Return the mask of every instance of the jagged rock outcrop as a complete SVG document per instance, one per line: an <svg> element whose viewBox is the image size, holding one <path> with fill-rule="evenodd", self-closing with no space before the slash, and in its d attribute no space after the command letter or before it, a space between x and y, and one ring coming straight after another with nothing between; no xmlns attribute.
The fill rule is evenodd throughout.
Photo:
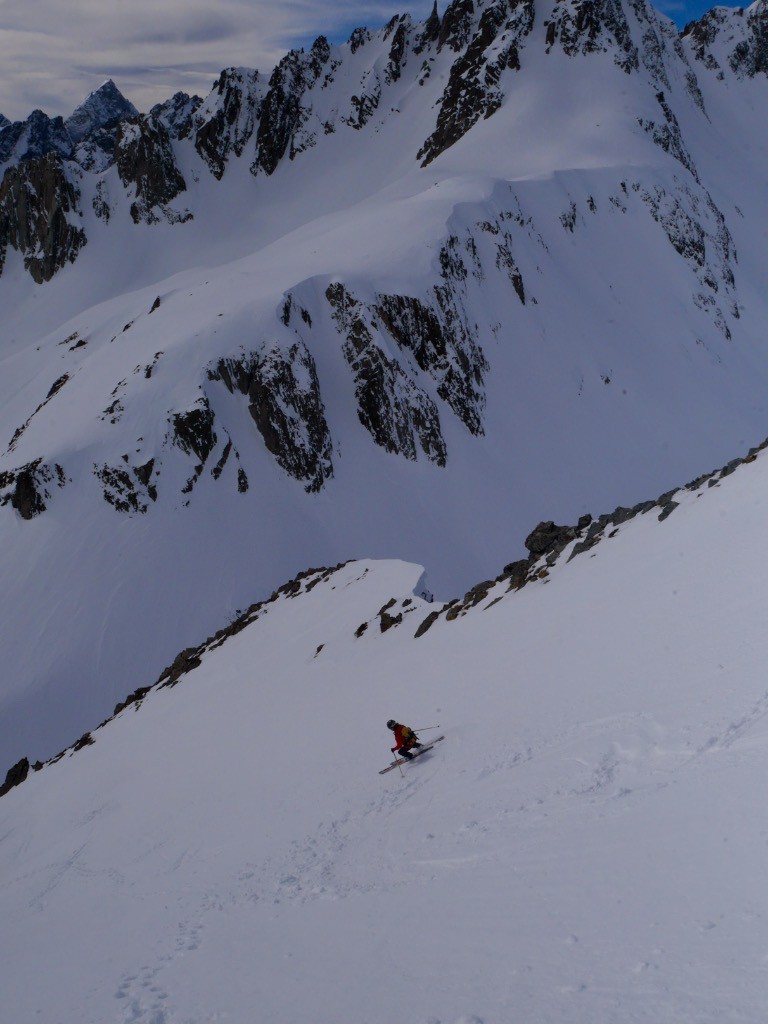
<svg viewBox="0 0 768 1024"><path fill-rule="evenodd" d="M374 308L385 328L401 349L411 351L419 367L438 382L437 393L474 434L481 433L482 379L485 361L478 347L462 332L456 332L456 322L440 318L436 310L412 297L381 294Z"/></svg>
<svg viewBox="0 0 768 1024"><path fill-rule="evenodd" d="M121 181L133 198L130 209L131 216L134 222L152 224L164 219L172 223L182 222L191 218L192 214L188 211L181 211L168 206L171 202L186 190L186 182L178 169L168 133L163 123L143 115L134 121L121 123L118 130L116 145L116 164Z"/></svg>
<svg viewBox="0 0 768 1024"><path fill-rule="evenodd" d="M114 126L120 121L137 117L139 112L132 103L124 97L113 81L109 79L89 95L85 101L74 110L64 123L72 141L76 146L95 131Z"/></svg>
<svg viewBox="0 0 768 1024"><path fill-rule="evenodd" d="M440 27L438 38L438 50L447 47L458 54L469 42L475 11L475 6L473 0L454 0L446 7Z"/></svg>
<svg viewBox="0 0 768 1024"><path fill-rule="evenodd" d="M759 74L768 75L768 0L761 0L747 8L715 7L698 20L690 22L683 31L683 39L695 60L700 62L710 71L716 72L718 78L722 80L729 69L739 78L753 78Z"/></svg>
<svg viewBox="0 0 768 1024"><path fill-rule="evenodd" d="M29 161L52 152L64 160L72 154L73 142L61 116L50 118L41 110L35 109L24 122L15 122L0 129L0 165L13 161Z"/></svg>
<svg viewBox="0 0 768 1024"><path fill-rule="evenodd" d="M441 23L437 5L437 0L435 0L432 10L421 31L417 36L414 46L414 53L418 55L432 44L437 43L439 39Z"/></svg>
<svg viewBox="0 0 768 1024"><path fill-rule="evenodd" d="M53 488L63 488L67 481L63 468L59 464L48 465L41 458L15 469L0 471L0 506L11 505L23 519L30 520L44 511L53 495Z"/></svg>
<svg viewBox="0 0 768 1024"><path fill-rule="evenodd" d="M445 465L446 449L441 430L438 410L434 402L405 372L397 360L389 358L376 342L369 324L370 316L366 308L349 294L341 283L329 285L326 294L333 317L344 339L342 349L345 358L353 372L359 419L377 444L389 452L415 460L420 448L430 461Z"/></svg>
<svg viewBox="0 0 768 1024"><path fill-rule="evenodd" d="M568 56L599 52L612 53L615 64L628 74L639 67L638 49L633 40L621 0L560 0L547 24L546 41L548 49L558 44Z"/></svg>
<svg viewBox="0 0 768 1024"><path fill-rule="evenodd" d="M30 764L28 758L23 758L7 771L4 783L0 788L0 797L4 796L13 788L23 783L29 774Z"/></svg>
<svg viewBox="0 0 768 1024"><path fill-rule="evenodd" d="M194 131L195 147L213 175L218 179L222 178L231 154L240 157L253 134L260 114L266 88L260 79L259 72L245 68L229 68L222 71L210 95L190 120L187 128L179 133L181 138Z"/></svg>
<svg viewBox="0 0 768 1024"><path fill-rule="evenodd" d="M242 357L222 360L208 371L209 380L222 382L230 393L240 393L248 398L248 408L267 449L286 473L303 483L307 492L318 492L327 480L333 476L332 443L324 409L314 358L300 339L286 348L274 346Z"/></svg>
<svg viewBox="0 0 768 1024"><path fill-rule="evenodd" d="M695 180L699 182L699 175L691 157L684 143L678 122L665 97L664 92L657 92L656 98L663 116L663 123L648 119L638 118L638 124L652 137L654 142L680 162L691 174Z"/></svg>
<svg viewBox="0 0 768 1024"><path fill-rule="evenodd" d="M178 91L171 98L162 103L157 104L150 109L150 116L163 123L169 135L173 139L187 137L191 128L192 118L203 102L202 97L195 95L191 96L184 92Z"/></svg>
<svg viewBox="0 0 768 1024"><path fill-rule="evenodd" d="M0 274L4 266L9 246L22 254L26 268L37 283L50 280L54 273L69 262L73 262L86 240L85 232L78 222L81 215L79 207L80 193L78 182L81 172L72 165L63 165L58 156L49 153L7 168L0 186Z"/></svg>
<svg viewBox="0 0 768 1024"><path fill-rule="evenodd" d="M500 0L483 11L477 32L463 53L452 65L448 83L441 99L436 128L417 155L424 167L460 139L482 118L489 118L501 105L504 96L499 82L505 69L520 70L519 47L532 28L534 21L534 0ZM469 8L459 4L460 9L454 15L462 25L470 15ZM443 24L444 28L449 15L447 10Z"/></svg>
<svg viewBox="0 0 768 1024"><path fill-rule="evenodd" d="M311 134L300 142L296 141L296 135L309 116L309 111L301 106L304 95L314 85L330 61L330 47L325 37L321 36L316 39L308 53L293 50L281 60L274 70L269 81L269 89L262 104L256 140L256 153L251 169L255 175L261 172L271 175L287 151L291 159L299 152L314 143Z"/></svg>

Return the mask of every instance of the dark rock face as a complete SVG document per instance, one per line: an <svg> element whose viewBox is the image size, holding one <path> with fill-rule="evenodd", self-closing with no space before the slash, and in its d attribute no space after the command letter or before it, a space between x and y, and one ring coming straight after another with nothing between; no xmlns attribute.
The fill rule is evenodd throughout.
<svg viewBox="0 0 768 1024"><path fill-rule="evenodd" d="M353 372L359 419L378 445L388 452L402 455L411 460L416 460L418 447L432 461L444 466L446 458L446 450L441 431L438 411L433 401L407 376L398 362L389 358L376 343L367 322L366 308L349 294L341 284L330 285L325 294L333 316L344 339L342 348L345 359Z"/></svg>
<svg viewBox="0 0 768 1024"><path fill-rule="evenodd" d="M388 332L401 348L412 352L419 367L438 382L438 394L474 434L482 433L480 414L483 398L480 388L485 362L478 348L460 333L455 333L456 323L442 323L434 309L411 297L395 295L381 295L375 309Z"/></svg>
<svg viewBox="0 0 768 1024"><path fill-rule="evenodd" d="M726 63L738 78L752 78L759 74L768 75L768 3L763 2L748 9L717 7L705 14L700 20L689 23L684 29L683 37L690 45L694 58L702 63L708 70L716 72L719 79L724 77L722 67L712 52L713 45L721 35L731 47Z"/></svg>
<svg viewBox="0 0 768 1024"><path fill-rule="evenodd" d="M388 85L398 81L405 65L409 32L411 25L409 16L405 15L395 19L389 25L397 24L391 44L388 63L385 70L385 80Z"/></svg>
<svg viewBox="0 0 768 1024"><path fill-rule="evenodd" d="M700 20L689 22L685 27L681 37L689 42L694 58L702 63L709 71L720 71L720 65L710 50L722 27L728 22L731 12L726 10L722 7L716 7L703 15Z"/></svg>
<svg viewBox="0 0 768 1024"><path fill-rule="evenodd" d="M117 511L123 513L145 513L148 507L142 489L138 487L136 481L129 471L129 466L112 466L105 464L101 466L94 466L94 474L102 486L104 500Z"/></svg>
<svg viewBox="0 0 768 1024"><path fill-rule="evenodd" d="M557 548L563 548L576 537L576 529L554 525L553 521L540 522L535 529L529 534L524 543L526 548L534 558L538 558L547 553Z"/></svg>
<svg viewBox="0 0 768 1024"><path fill-rule="evenodd" d="M205 463L217 443L217 436L214 429L215 417L207 401L202 400L198 406L183 413L175 413L173 417L172 435L174 444L188 455L192 456L200 463Z"/></svg>
<svg viewBox="0 0 768 1024"><path fill-rule="evenodd" d="M137 117L139 112L122 94L110 78L100 88L91 93L85 101L65 121L66 128L73 143L77 144L93 132L116 124L120 121Z"/></svg>
<svg viewBox="0 0 768 1024"><path fill-rule="evenodd" d="M63 488L67 482L63 468L57 464L49 465L38 459L17 469L0 472L0 507L9 504L18 512L22 519L29 520L44 511L53 494L53 488Z"/></svg>
<svg viewBox="0 0 768 1024"><path fill-rule="evenodd" d="M359 49L371 40L372 36L371 32L362 26L353 30L348 41L351 53L354 54Z"/></svg>
<svg viewBox="0 0 768 1024"><path fill-rule="evenodd" d="M330 48L326 38L322 36L315 40L308 54L301 51L292 51L283 58L274 70L269 80L269 90L262 105L256 141L256 154L251 170L255 175L261 172L271 175L288 150L291 159L305 146L297 147L294 142L294 136L306 119L307 113L302 107L302 97L317 81L330 59Z"/></svg>
<svg viewBox="0 0 768 1024"><path fill-rule="evenodd" d="M23 161L35 159L52 152L65 160L73 153L73 142L61 117L50 118L40 109L33 111L26 121L13 123L0 128L0 165L12 159Z"/></svg>
<svg viewBox="0 0 768 1024"><path fill-rule="evenodd" d="M133 192L135 198L129 210L135 223L158 223L162 218L172 223L191 219L191 213L179 213L166 205L186 190L186 184L177 166L168 133L161 121L142 115L137 120L120 124L118 132L116 146L116 162L119 176L125 187Z"/></svg>
<svg viewBox="0 0 768 1024"><path fill-rule="evenodd" d="M455 52L462 50L467 44L470 38L475 8L473 0L453 0L446 9L443 18L438 37L438 48L441 49L446 46Z"/></svg>
<svg viewBox="0 0 768 1024"><path fill-rule="evenodd" d="M424 167L465 135L480 118L489 118L501 105L504 96L499 84L502 73L506 68L520 70L518 49L521 41L531 30L534 20L534 0L511 0L497 3L485 10L481 18L478 30L464 52L453 64L447 86L441 99L436 128L417 155ZM504 41L499 47L492 47L503 30Z"/></svg>
<svg viewBox="0 0 768 1024"><path fill-rule="evenodd" d="M7 123L0 125L0 166L13 158L17 146L23 132L25 126L23 122Z"/></svg>
<svg viewBox="0 0 768 1024"><path fill-rule="evenodd" d="M437 0L435 0L432 10L421 31L418 35L414 47L414 53L418 54L431 45L438 42L440 34L441 24L437 6Z"/></svg>
<svg viewBox="0 0 768 1024"><path fill-rule="evenodd" d="M0 797L4 796L13 788L24 782L29 774L30 764L28 758L23 758L7 771L4 784L0 788Z"/></svg>
<svg viewBox="0 0 768 1024"><path fill-rule="evenodd" d="M190 96L184 92L178 91L168 100L151 108L150 117L163 123L169 135L173 139L186 137L189 133L192 125L192 118L203 102L202 98L196 95Z"/></svg>
<svg viewBox="0 0 768 1024"><path fill-rule="evenodd" d="M309 351L298 339L287 350L276 348L236 359L223 360L209 371L209 379L223 382L229 392L244 394L249 399L249 411L268 449L282 469L304 484L307 492L318 492L333 474L331 438L325 415L315 363Z"/></svg>
<svg viewBox="0 0 768 1024"><path fill-rule="evenodd" d="M751 78L759 74L768 75L768 3L763 3L747 15L747 22L748 38L737 45L730 58L730 66L737 75Z"/></svg>
<svg viewBox="0 0 768 1024"><path fill-rule="evenodd" d="M633 42L621 0L571 0L557 5L551 19L547 24L546 39L548 50L558 42L568 56L598 52L612 52L615 64L628 74L639 67L638 51Z"/></svg>
<svg viewBox="0 0 768 1024"><path fill-rule="evenodd" d="M189 132L195 130L195 148L216 178L221 180L232 152L237 157L241 156L245 146L252 136L261 111L264 88L261 83L258 71L240 68L230 68L222 71L214 87L214 94L179 133L182 138Z"/></svg>
<svg viewBox="0 0 768 1024"><path fill-rule="evenodd" d="M58 157L51 154L8 167L0 184L0 273L3 269L8 245L23 254L25 267L37 283L50 280L54 273L69 262L73 262L86 241L83 229L72 221L81 215L79 209L80 193L74 179L77 172L70 167L65 168Z"/></svg>
<svg viewBox="0 0 768 1024"><path fill-rule="evenodd" d="M684 144L678 122L667 102L663 92L659 92L655 95L663 115L664 121L660 124L652 120L638 119L638 123L653 139L655 143L678 160L691 174L695 180L699 182L699 176L692 159Z"/></svg>

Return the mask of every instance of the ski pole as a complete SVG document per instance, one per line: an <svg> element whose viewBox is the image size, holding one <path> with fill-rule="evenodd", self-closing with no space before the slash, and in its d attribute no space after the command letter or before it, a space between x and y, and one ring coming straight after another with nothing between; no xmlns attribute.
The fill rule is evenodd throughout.
<svg viewBox="0 0 768 1024"><path fill-rule="evenodd" d="M430 727L414 727L413 731L418 733L419 732L428 731L441 728L441 725Z"/></svg>

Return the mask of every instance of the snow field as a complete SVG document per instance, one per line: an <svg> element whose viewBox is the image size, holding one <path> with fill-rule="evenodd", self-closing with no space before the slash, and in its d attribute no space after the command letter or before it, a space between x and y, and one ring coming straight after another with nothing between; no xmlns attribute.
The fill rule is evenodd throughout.
<svg viewBox="0 0 768 1024"><path fill-rule="evenodd" d="M14 940L1 970L13 1020L193 1022L267 1020L275 1023L317 1020L377 1024L404 1012L418 1024L524 1021L755 1022L763 1011L768 953L765 858L768 829L761 793L768 754L764 572L755 557L768 501L767 463L763 456L714 487L687 494L668 521L648 512L569 564L562 558L547 580L412 639L415 627L432 607L415 598L401 625L380 635L376 613L390 597L409 598L422 570L404 563L351 563L305 595L271 604L263 617L212 653L173 689L160 690L95 734L94 745L32 777L0 802L3 917L14 922ZM440 724L447 740L400 774L376 775L390 758L385 720L393 715L417 726ZM33 965L45 987L22 983Z"/></svg>

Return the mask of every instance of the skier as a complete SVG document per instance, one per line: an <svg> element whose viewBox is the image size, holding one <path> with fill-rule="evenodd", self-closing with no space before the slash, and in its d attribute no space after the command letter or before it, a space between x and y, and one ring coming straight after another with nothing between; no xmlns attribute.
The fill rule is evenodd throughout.
<svg viewBox="0 0 768 1024"><path fill-rule="evenodd" d="M414 748L420 748L422 745L417 736L410 728L391 719L387 723L387 728L395 733L396 745L390 749L394 753L399 753L404 759L411 760L414 755L408 752Z"/></svg>

